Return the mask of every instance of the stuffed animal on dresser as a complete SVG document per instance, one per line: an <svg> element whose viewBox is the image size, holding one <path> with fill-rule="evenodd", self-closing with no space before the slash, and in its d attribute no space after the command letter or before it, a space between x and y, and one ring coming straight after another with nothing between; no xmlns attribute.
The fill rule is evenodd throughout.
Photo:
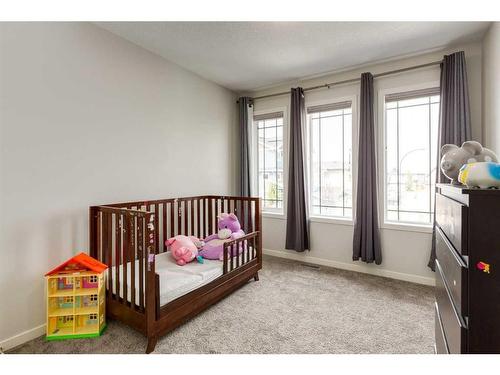
<svg viewBox="0 0 500 375"><path fill-rule="evenodd" d="M463 165L460 171L458 179L462 184L466 185L470 188L476 188L478 187L483 189L490 188L500 188L500 164L491 162L477 162L475 163L470 163Z"/></svg>
<svg viewBox="0 0 500 375"><path fill-rule="evenodd" d="M208 259L223 260L223 247L225 243L244 236L245 232L241 229L241 225L236 215L232 214L222 213L218 218L218 232L209 236L204 239L204 245L199 254L204 258ZM234 249L234 256L242 252L243 248L240 243L238 250Z"/></svg>
<svg viewBox="0 0 500 375"><path fill-rule="evenodd" d="M482 146L479 142L473 141L465 141L460 148L454 144L446 144L441 147L441 169L444 175L450 179L453 184L457 184L460 170L462 166L468 163L483 162L498 162L497 155L489 149Z"/></svg>

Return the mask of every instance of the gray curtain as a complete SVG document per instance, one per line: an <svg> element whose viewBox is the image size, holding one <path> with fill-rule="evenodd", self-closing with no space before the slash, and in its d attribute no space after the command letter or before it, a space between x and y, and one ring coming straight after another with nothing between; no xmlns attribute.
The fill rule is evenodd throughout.
<svg viewBox="0 0 500 375"><path fill-rule="evenodd" d="M290 127L288 179L287 221L286 232L286 249L294 250L300 252L309 249L309 240L306 198L305 176L304 155L304 146L303 127L305 124L305 112L304 93L301 87L291 89Z"/></svg>
<svg viewBox="0 0 500 375"><path fill-rule="evenodd" d="M246 197L250 196L251 192L250 167L250 148L249 144L250 140L249 125L250 121L249 116L249 108L252 104L251 98L247 97L240 97L238 101L239 109L239 128L240 148L239 146L240 154L240 190L239 194Z"/></svg>
<svg viewBox="0 0 500 375"><path fill-rule="evenodd" d="M440 114L438 144L438 153L436 169L436 182L450 182L442 173L440 167L440 149L443 144L455 144L459 146L466 141L471 140L471 127L469 99L465 53L461 51L449 55L445 55L441 64L440 87ZM435 269L435 222L434 222L430 257L428 265L434 272Z"/></svg>
<svg viewBox="0 0 500 375"><path fill-rule="evenodd" d="M381 264L382 260L382 256L378 223L377 178L376 174L375 133L373 103L374 98L373 77L371 73L362 73L361 78L359 139L358 162L357 195L356 196L356 213L353 240L353 260L361 260L367 263L372 263Z"/></svg>

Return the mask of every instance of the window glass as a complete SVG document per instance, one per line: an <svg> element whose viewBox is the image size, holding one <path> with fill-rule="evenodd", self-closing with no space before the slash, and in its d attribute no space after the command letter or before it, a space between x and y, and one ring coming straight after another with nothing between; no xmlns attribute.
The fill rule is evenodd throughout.
<svg viewBox="0 0 500 375"><path fill-rule="evenodd" d="M352 108L350 106L342 109L320 111L309 114L308 118L310 141L310 195L311 213L316 216L352 218Z"/></svg>
<svg viewBox="0 0 500 375"><path fill-rule="evenodd" d="M283 117L268 118L263 120L254 120L254 124L257 129L257 139L258 147L257 168L258 180L257 187L259 196L262 198L262 208L264 212L283 212L283 197L284 193L283 174L284 163L283 162Z"/></svg>
<svg viewBox="0 0 500 375"><path fill-rule="evenodd" d="M386 221L393 222L431 224L433 219L435 180L435 171L437 152L437 141L439 106L439 95L428 96L388 102L385 106L385 140L386 144L385 157L385 193L386 197L385 212Z"/></svg>

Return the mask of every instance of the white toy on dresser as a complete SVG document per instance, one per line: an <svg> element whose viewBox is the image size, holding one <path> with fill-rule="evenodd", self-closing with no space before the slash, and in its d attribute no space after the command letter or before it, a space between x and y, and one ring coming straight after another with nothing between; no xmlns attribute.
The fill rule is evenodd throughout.
<svg viewBox="0 0 500 375"><path fill-rule="evenodd" d="M477 162L475 163L469 163L462 166L458 178L459 182L469 187L486 189L487 188L500 188L500 164L492 162Z"/></svg>
<svg viewBox="0 0 500 375"><path fill-rule="evenodd" d="M479 142L473 141L468 141L463 143L461 148L454 144L446 144L441 147L441 169L444 175L450 179L454 185L459 183L458 178L461 169L466 163L485 162L498 162L498 159L495 153L489 149L482 146Z"/></svg>

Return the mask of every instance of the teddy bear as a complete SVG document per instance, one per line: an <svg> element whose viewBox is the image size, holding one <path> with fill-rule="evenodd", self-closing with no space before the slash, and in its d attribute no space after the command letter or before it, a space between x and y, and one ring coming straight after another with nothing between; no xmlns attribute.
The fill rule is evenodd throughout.
<svg viewBox="0 0 500 375"><path fill-rule="evenodd" d="M452 144L446 144L442 146L441 151L442 158L441 161L441 169L444 175L450 179L453 184L457 184L460 170L462 166L468 163L479 162L498 162L496 154L492 151L482 146L479 142L473 141L465 141L460 148L459 146Z"/></svg>
<svg viewBox="0 0 500 375"><path fill-rule="evenodd" d="M199 263L203 263L202 258L198 256L198 250L204 243L197 238L193 236L178 235L168 239L164 242L171 252L172 256L176 261L178 265L182 266L192 261L196 258Z"/></svg>
<svg viewBox="0 0 500 375"><path fill-rule="evenodd" d="M203 258L215 260L223 260L223 247L224 243L244 236L245 232L241 229L241 225L236 215L232 213L222 213L218 218L218 232L209 236L204 239L204 245L199 253ZM243 250L242 246L240 245L237 253L241 253ZM237 255L236 250L234 255Z"/></svg>

